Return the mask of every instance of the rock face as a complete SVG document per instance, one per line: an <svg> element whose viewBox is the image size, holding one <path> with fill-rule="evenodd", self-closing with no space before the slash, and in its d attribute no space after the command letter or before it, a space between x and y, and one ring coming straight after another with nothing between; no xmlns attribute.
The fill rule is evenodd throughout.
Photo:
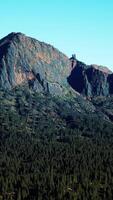
<svg viewBox="0 0 113 200"><path fill-rule="evenodd" d="M107 96L111 94L113 94L113 75L111 71L105 67L103 67L95 65L89 65L89 66L84 64L84 63L77 61L77 62L72 71L71 72L70 76L67 78L68 82L74 90L75 90L81 94L82 94L85 96L91 97L96 96Z"/></svg>
<svg viewBox="0 0 113 200"><path fill-rule="evenodd" d="M110 74L107 79L109 84L109 93L112 94L113 94L113 74Z"/></svg>
<svg viewBox="0 0 113 200"><path fill-rule="evenodd" d="M74 54L70 59L52 46L48 44L44 43L32 38L28 37L21 33L12 33L0 40L0 88L5 89L11 89L16 86L26 84L30 88L38 92L44 92L49 93L53 95L58 95L62 96L70 91L71 87L76 91L84 96L92 97L97 96L108 96L113 94L113 76L112 72L105 67L94 65L86 65L81 62L76 60L76 55Z"/></svg>
<svg viewBox="0 0 113 200"><path fill-rule="evenodd" d="M67 82L67 76L69 76L70 72L70 62L68 58L52 46L36 40L32 38L28 37L21 33L11 33L0 41L0 87L4 89L10 89L18 85L25 84L37 91L42 92L40 91L48 92L52 94L56 94L60 95L60 93L64 92L69 86Z"/></svg>

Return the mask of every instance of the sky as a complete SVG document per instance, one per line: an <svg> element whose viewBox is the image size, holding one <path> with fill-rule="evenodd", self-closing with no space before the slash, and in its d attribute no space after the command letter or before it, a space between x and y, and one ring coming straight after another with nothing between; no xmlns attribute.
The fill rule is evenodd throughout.
<svg viewBox="0 0 113 200"><path fill-rule="evenodd" d="M69 57L73 54L76 54L78 60L80 60L88 64L95 64L107 66L113 71L113 0L0 0L0 38L4 37L11 32L21 32L27 35L35 38L41 41L47 42L57 48Z"/></svg>

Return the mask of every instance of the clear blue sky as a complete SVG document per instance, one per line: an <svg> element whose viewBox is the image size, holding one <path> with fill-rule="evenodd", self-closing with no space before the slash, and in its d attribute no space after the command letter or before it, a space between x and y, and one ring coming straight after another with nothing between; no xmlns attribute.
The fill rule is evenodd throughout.
<svg viewBox="0 0 113 200"><path fill-rule="evenodd" d="M72 52L77 54L77 58L89 64L93 63L107 66L113 70L113 0L0 0L0 39L6 35L11 32L20 32L24 33L29 36L35 37L39 40L44 41L53 45L61 51L65 53L66 55L71 56Z"/></svg>

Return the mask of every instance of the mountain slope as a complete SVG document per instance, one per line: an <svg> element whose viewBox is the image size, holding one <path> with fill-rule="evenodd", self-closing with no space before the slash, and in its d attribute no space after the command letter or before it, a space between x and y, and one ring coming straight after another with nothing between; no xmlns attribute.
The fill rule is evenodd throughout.
<svg viewBox="0 0 113 200"><path fill-rule="evenodd" d="M93 102L93 98L96 96L99 102L105 97L112 95L113 91L112 87L113 79L113 75L111 71L107 68L95 65L87 65L77 60L74 54L70 59L52 46L43 42L39 42L38 40L28 37L21 33L12 33L0 40L0 86L1 90L6 90L6 97L8 90L12 91L13 102L15 98L17 99L13 93L19 87L21 91L37 92L41 95L45 95L45 100L47 95L51 95L51 101L54 102L53 96L57 96L62 97L62 110L58 111L64 115L66 109L67 111L67 117L71 116L71 118L82 115L93 115L100 116L104 120L108 120L112 121L111 114L104 110L95 103L95 98ZM63 102L67 102L69 109L67 107ZM54 111L54 106L50 108ZM101 100L97 97L101 96ZM61 105L60 101L59 97L59 105ZM3 103L5 98L2 98ZM96 114L98 109L98 115Z"/></svg>
<svg viewBox="0 0 113 200"><path fill-rule="evenodd" d="M0 199L25 200L40 200L44 199L49 200L73 200L77 199L81 200L86 199L113 200L113 107L113 100L112 91L113 75L108 69L94 65L88 66L81 62L76 60L75 56L70 59L50 45L43 43L19 33L11 33L0 41Z"/></svg>
<svg viewBox="0 0 113 200"><path fill-rule="evenodd" d="M27 200L33 199L36 200L40 200L44 199L49 200L75 200L75 198L80 200L87 199L95 199L95 195L100 200L107 199L112 200L113 196L111 193L113 186L113 124L108 121L105 121L98 112L91 116L85 109L85 107L81 101L81 97L76 99L73 101L69 99L64 99L57 97L51 97L51 95L41 95L35 92L33 92L21 87L5 92L1 90L0 97L0 175L0 199ZM80 110L80 103L82 107Z"/></svg>
<svg viewBox="0 0 113 200"><path fill-rule="evenodd" d="M62 93L65 88L69 87L67 83L67 77L70 73L70 63L67 57L56 49L50 45L38 41L32 38L28 37L23 34L19 33L11 33L0 41L0 87L7 89L10 89L18 85L23 84L28 84L28 86L32 88L36 91L39 92L43 91L48 92L52 94L58 94Z"/></svg>

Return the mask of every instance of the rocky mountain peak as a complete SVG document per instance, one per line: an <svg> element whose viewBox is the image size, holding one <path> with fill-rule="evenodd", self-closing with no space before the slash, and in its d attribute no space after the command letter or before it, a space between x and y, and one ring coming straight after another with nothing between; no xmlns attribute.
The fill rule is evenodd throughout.
<svg viewBox="0 0 113 200"><path fill-rule="evenodd" d="M23 33L18 32L16 33L17 32L13 32L9 34L0 40L0 47L6 44L13 42L15 38L19 38L26 37Z"/></svg>
<svg viewBox="0 0 113 200"><path fill-rule="evenodd" d="M22 84L26 84L33 89L40 92L45 91L43 92L48 92L52 94L62 94L62 92L66 91L69 86L67 82L67 77L70 73L70 63L68 57L66 56L62 53L52 46L43 42L41 42L35 39L28 37L21 33L11 33L0 41L0 87L4 88L5 89L10 89L18 85Z"/></svg>
<svg viewBox="0 0 113 200"><path fill-rule="evenodd" d="M22 33L17 33L13 32L0 40L0 88L5 89L11 89L19 85L25 85L30 88L38 92L44 92L49 93L53 95L58 95L62 96L63 94L67 94L70 90L75 91L85 96L91 97L96 96L107 96L113 94L113 75L111 71L106 67L95 65L86 65L85 63L78 61L74 53L70 59L65 55L55 48L49 44L42 42L30 37L28 37ZM74 90L70 89L73 88Z"/></svg>

